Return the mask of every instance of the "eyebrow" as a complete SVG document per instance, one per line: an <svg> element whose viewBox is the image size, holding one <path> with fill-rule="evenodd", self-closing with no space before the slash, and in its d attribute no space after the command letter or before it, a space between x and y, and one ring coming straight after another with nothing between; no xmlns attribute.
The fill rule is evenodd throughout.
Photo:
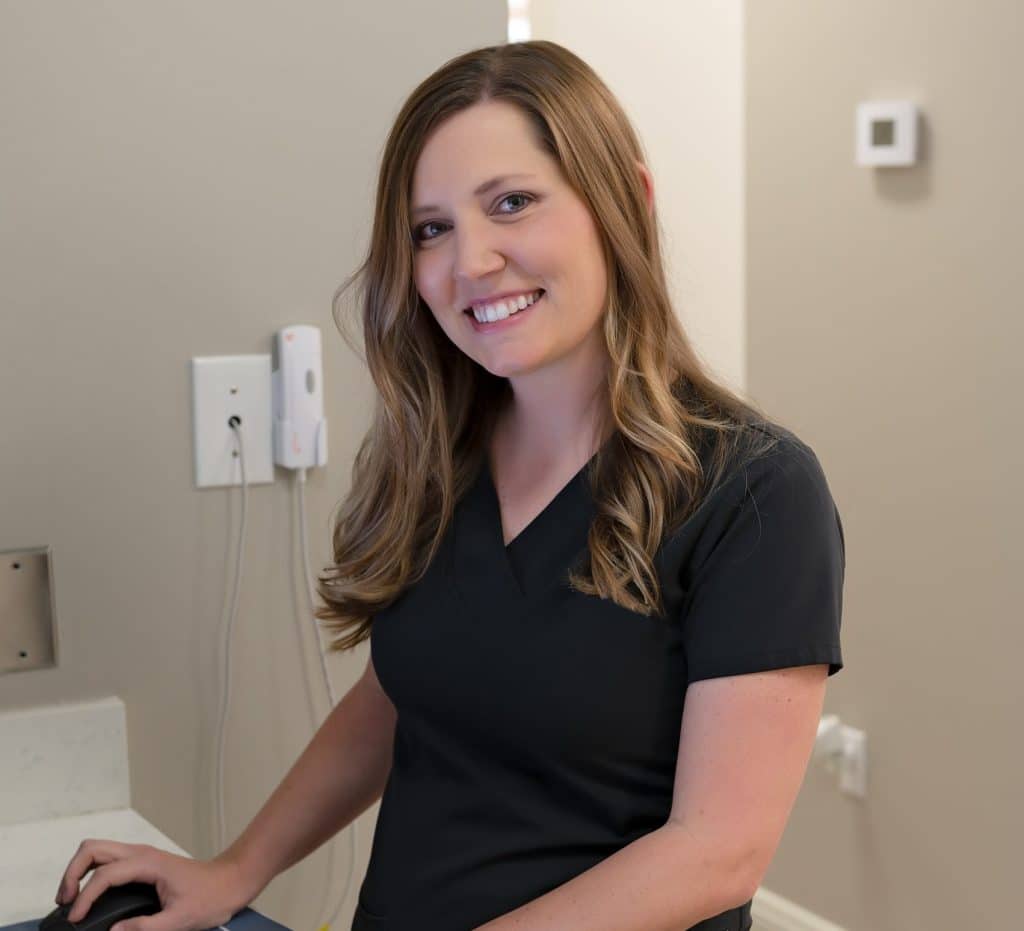
<svg viewBox="0 0 1024 931"><path fill-rule="evenodd" d="M476 188L473 193L475 197L486 193L495 187L513 178L529 178L535 176L528 173L514 173L497 176L485 182ZM414 208L410 213L414 217L430 212L439 211L441 208L435 205L425 205Z"/></svg>

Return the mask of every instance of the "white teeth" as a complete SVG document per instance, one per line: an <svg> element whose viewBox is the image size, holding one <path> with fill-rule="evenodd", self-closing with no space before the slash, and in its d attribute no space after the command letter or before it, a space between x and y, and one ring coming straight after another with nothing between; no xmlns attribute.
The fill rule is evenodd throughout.
<svg viewBox="0 0 1024 931"><path fill-rule="evenodd" d="M473 314L476 320L481 323L488 322L494 322L500 319L504 319L513 314L535 303L543 292L539 290L530 295L522 295L479 308L473 309Z"/></svg>

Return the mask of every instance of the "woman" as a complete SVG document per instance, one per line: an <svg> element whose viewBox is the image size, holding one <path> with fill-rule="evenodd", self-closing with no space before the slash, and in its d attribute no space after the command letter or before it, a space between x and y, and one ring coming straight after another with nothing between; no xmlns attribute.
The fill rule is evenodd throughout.
<svg viewBox="0 0 1024 931"><path fill-rule="evenodd" d="M693 351L670 303L661 260L652 179L635 134L613 95L582 60L553 42L532 41L480 49L454 58L416 88L398 116L383 154L370 254L350 282L360 277L366 360L380 395L375 421L355 460L352 489L334 525L334 566L320 581L324 619L340 651L372 638L368 667L243 835L211 862L188 861L147 848L91 840L78 850L61 884L67 896L90 867L102 864L79 896L85 908L103 888L138 878L156 883L165 912L121 923L114 931L172 931L221 924L271 881L381 798L370 863L360 890L352 930L623 931L750 929L750 901L778 845L809 761L828 677L842 668L839 634L845 556L841 523L819 463L807 444L713 380Z"/></svg>

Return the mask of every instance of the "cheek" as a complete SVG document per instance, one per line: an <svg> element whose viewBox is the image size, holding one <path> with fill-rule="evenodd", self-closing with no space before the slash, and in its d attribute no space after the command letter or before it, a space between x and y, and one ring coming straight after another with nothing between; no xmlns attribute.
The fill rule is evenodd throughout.
<svg viewBox="0 0 1024 931"><path fill-rule="evenodd" d="M422 313L431 315L436 325L450 341L464 351L471 336L464 324L462 317L453 313L450 307L444 300L438 301L431 297L429 292L420 291L423 302Z"/></svg>
<svg viewBox="0 0 1024 931"><path fill-rule="evenodd" d="M436 301L435 287L433 286L431 278L425 271L421 263L415 267L414 274L414 285L421 298L429 305L433 305Z"/></svg>
<svg viewBox="0 0 1024 931"><path fill-rule="evenodd" d="M528 246L532 269L552 281L563 279L572 291L576 291L582 286L593 291L596 269L604 265L598 232L589 215L581 208L558 216L557 222L539 224L531 230Z"/></svg>
<svg viewBox="0 0 1024 931"><path fill-rule="evenodd" d="M414 252L413 267L413 276L415 285L422 296L432 302L436 302L439 296L440 288L445 278L442 263L436 249L427 249Z"/></svg>

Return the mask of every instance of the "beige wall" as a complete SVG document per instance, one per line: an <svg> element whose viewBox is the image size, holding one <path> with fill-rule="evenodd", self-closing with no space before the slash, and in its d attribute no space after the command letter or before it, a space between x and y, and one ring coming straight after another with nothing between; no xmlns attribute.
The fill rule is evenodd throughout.
<svg viewBox="0 0 1024 931"><path fill-rule="evenodd" d="M287 323L314 322L323 330L331 462L310 474L306 492L310 555L317 567L328 559L329 517L348 485L351 460L368 419L372 384L337 334L330 313L330 295L362 256L380 151L396 109L415 84L449 57L472 47L506 40L505 0L371 3L304 2L65 3L13 0L0 5L0 295L4 325L0 342L0 549L51 544L63 662L56 670L0 676L2 709L118 694L127 704L133 804L156 826L197 856L213 854L214 745L219 701L219 624L229 601L241 491L193 489L189 359L197 355L269 353L271 332ZM308 741L327 708L298 560L297 524L290 474L279 470L276 484L250 488L242 585L232 653L232 704L227 725L226 818L229 837L241 832ZM327 846L273 882L254 905L290 927L315 929L321 920L328 861ZM339 928L347 928L369 850L376 805L356 821L358 848L352 889ZM366 665L366 644L353 655L330 659L333 681L342 695ZM339 837L330 894L333 904L349 861L349 837Z"/></svg>
<svg viewBox="0 0 1024 931"><path fill-rule="evenodd" d="M848 549L843 672L831 679L825 708L868 732L871 771L866 801L841 796L828 773L810 770L765 886L854 931L1010 927L1018 909L1014 885L1023 807L1020 803L1020 525L1017 348L1021 341L1021 128L1016 118L1024 18L1015 2L810 5L802 2L597 4L532 0L533 36L563 42L593 64L627 106L648 149L679 312L711 365L802 435L818 451L843 517ZM289 322L317 322L324 332L332 463L306 485L311 558L326 560L330 514L343 492L371 397L369 380L333 330L328 297L362 253L379 150L396 108L418 79L459 50L505 39L504 2L402 3L400 17L371 4L62 4L21 1L0 5L0 113L6 133L0 184L1 426L0 548L51 544L64 657L59 669L0 677L0 708L119 694L127 702L134 805L197 856L211 854L219 623L229 597L240 496L192 489L188 359L194 355L266 352L271 331ZM299 575L293 490L282 474L276 485L253 488L233 661L227 763L228 834L240 832L304 746L326 708ZM882 171L853 164L853 114L857 100L907 95L924 107L926 160L916 168ZM293 927L316 927L327 870L326 846L274 882L255 905ZM346 690L365 665L366 649L330 661L338 692ZM358 820L354 888L364 872L376 806ZM349 857L340 837L333 894Z"/></svg>
<svg viewBox="0 0 1024 931"><path fill-rule="evenodd" d="M839 4L778 1L746 3L746 111L748 356L750 393L793 425L819 453L843 518L848 554L844 614L844 670L830 682L827 708L867 732L870 756L869 796L862 802L838 795L827 773L810 773L766 884L854 931L912 931L992 928L1019 923L1021 788L1021 535L1020 361L1024 186L1021 181L1024 8L1011 0ZM854 164L854 115L857 101L893 97L914 98L924 110L925 159L913 168L875 169Z"/></svg>
<svg viewBox="0 0 1024 931"><path fill-rule="evenodd" d="M647 0L625 3L620 0L529 0L531 38L558 41L586 60L620 100L638 133L654 177L655 197L672 297L697 350L720 377L737 390L745 388L745 325L743 305L742 41L742 11L739 0L709 3L692 0Z"/></svg>
<svg viewBox="0 0 1024 931"><path fill-rule="evenodd" d="M591 63L625 104L649 151L678 310L692 336L714 367L810 443L821 459L843 518L848 550L843 640L846 668L829 682L825 711L868 733L869 793L862 801L838 793L834 776L811 767L763 887L853 931L928 931L1004 925L1018 912L1015 881L1024 816L1020 787L1022 687L1014 668L1021 650L1021 500L1016 487L1024 450L1018 431L1022 213L1019 49L1024 45L1024 13L1016 2L819 4L795 1L715 4L673 0L597 4L580 0L530 0L532 36L563 42ZM854 165L854 112L860 99L915 98L924 109L924 162L911 169L879 170Z"/></svg>

